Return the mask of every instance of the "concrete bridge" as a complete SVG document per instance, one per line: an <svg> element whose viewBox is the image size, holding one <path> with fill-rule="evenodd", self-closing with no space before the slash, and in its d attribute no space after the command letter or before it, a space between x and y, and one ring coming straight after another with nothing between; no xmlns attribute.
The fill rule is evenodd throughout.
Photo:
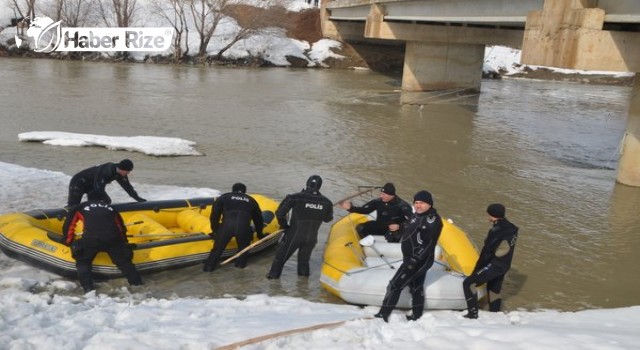
<svg viewBox="0 0 640 350"><path fill-rule="evenodd" d="M640 70L640 1L636 0L334 0L322 4L321 13L322 30L325 36L346 42L369 41L378 42L392 41L406 43L402 83L402 91L424 91L450 89L480 90L485 45L501 45L522 49L521 63L525 64L575 69L626 72L636 72L626 131L622 141L617 180L623 184L640 187L640 79L637 74Z"/></svg>

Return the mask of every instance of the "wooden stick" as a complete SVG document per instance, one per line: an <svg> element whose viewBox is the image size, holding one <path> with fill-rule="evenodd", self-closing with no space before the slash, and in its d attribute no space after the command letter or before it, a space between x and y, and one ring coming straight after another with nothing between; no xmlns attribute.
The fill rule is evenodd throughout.
<svg viewBox="0 0 640 350"><path fill-rule="evenodd" d="M236 254L220 263L220 265L224 265L234 260L247 251L254 247L275 237L279 236L278 234L285 231L281 229L279 230L267 235L261 239L251 244L245 248L238 252Z"/></svg>

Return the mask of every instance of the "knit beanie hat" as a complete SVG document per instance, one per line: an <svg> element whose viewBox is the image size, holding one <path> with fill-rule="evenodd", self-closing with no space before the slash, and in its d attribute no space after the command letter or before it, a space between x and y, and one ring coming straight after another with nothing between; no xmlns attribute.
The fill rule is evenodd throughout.
<svg viewBox="0 0 640 350"><path fill-rule="evenodd" d="M117 165L118 168L122 170L128 171L132 171L134 166L132 161L128 159L122 159Z"/></svg>
<svg viewBox="0 0 640 350"><path fill-rule="evenodd" d="M505 217L506 207L505 209L504 205L497 203L493 203L495 204L490 204L487 208L487 213L492 217L500 219Z"/></svg>
<svg viewBox="0 0 640 350"><path fill-rule="evenodd" d="M387 183L382 187L381 192L382 192L388 195L394 196L396 195L396 191L395 187L393 183Z"/></svg>
<svg viewBox="0 0 640 350"><path fill-rule="evenodd" d="M433 199L431 193L425 190L424 190L417 192L414 196L414 202L419 201L424 202L432 206L433 206Z"/></svg>

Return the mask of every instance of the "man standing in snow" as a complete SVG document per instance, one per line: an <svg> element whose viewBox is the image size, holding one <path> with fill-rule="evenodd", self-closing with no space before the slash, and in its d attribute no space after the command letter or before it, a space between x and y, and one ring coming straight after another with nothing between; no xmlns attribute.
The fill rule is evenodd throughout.
<svg viewBox="0 0 640 350"><path fill-rule="evenodd" d="M235 236L238 247L238 251L242 251L251 243L253 232L249 222L253 221L258 239L264 238L263 229L264 224L262 214L259 206L255 199L246 194L246 186L241 183L237 183L232 186L232 192L221 195L214 203L210 219L212 232L211 234L215 242L213 249L204 263L203 272L210 272L215 270L227 244ZM235 266L239 268L245 268L248 258L246 252L235 260ZM219 222L222 216L222 224Z"/></svg>
<svg viewBox="0 0 640 350"><path fill-rule="evenodd" d="M111 199L106 192L106 185L116 180L125 191L134 199L139 202L147 201L138 195L129 181L128 175L133 169L133 162L128 159L124 159L118 163L106 163L88 168L81 171L74 175L69 184L69 191L67 205L69 207L80 203L84 194L95 193L96 197L104 200L108 203L111 203Z"/></svg>
<svg viewBox="0 0 640 350"><path fill-rule="evenodd" d="M380 310L375 316L388 322L388 318L398 302L403 289L408 286L410 290L412 303L412 314L407 316L407 320L418 320L423 314L425 300L424 285L427 272L434 263L435 248L443 228L442 220L433 205L432 194L425 190L421 190L414 195L414 203L415 213L410 219L400 241L403 258L403 262L387 286L387 291Z"/></svg>
<svg viewBox="0 0 640 350"><path fill-rule="evenodd" d="M463 316L466 318L474 319L478 318L478 306L476 286L486 283L489 303L489 311L494 312L500 311L501 307L501 302L500 293L504 277L510 268L513 255L518 234L518 227L507 220L505 216L506 210L503 204L496 203L488 206L487 211L489 216L489 220L493 225L486 238L478 260L471 275L466 278L463 282L463 288L467 304L468 313Z"/></svg>
<svg viewBox="0 0 640 350"><path fill-rule="evenodd" d="M76 267L79 280L85 292L88 292L95 289L92 276L92 268L93 260L99 252L106 252L114 263L126 277L130 285L142 285L142 280L135 266L132 262L133 252L126 237L126 227L120 214L105 201L98 197L94 191L88 194L89 200L73 207L69 212L63 227L63 243L71 248L73 258L76 259ZM81 238L74 241L76 233L76 225L82 221L84 231Z"/></svg>
<svg viewBox="0 0 640 350"><path fill-rule="evenodd" d="M323 181L320 176L314 175L308 178L305 189L298 193L287 195L276 210L276 217L281 228L285 230L283 237L279 242L271 268L267 275L267 279L276 279L280 278L284 265L294 252L298 249L298 276L310 276L310 270L309 263L312 251L317 243L318 230L322 222L330 222L333 218L333 203L319 192ZM291 215L288 223L287 215L291 210Z"/></svg>

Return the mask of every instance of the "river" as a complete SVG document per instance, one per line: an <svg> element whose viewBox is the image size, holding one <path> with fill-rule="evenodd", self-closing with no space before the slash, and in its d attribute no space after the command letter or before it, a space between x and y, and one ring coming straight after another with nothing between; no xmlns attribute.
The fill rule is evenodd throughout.
<svg viewBox="0 0 640 350"><path fill-rule="evenodd" d="M358 191L357 185L379 185L394 181L401 197L410 200L417 190L427 189L433 193L437 210L463 228L480 247L489 228L484 209L492 201L506 204L508 218L521 228L513 266L502 289L506 310L552 308L563 310L640 305L640 281L634 268L640 265L640 189L615 184L620 141L625 128L630 87L503 79L483 81L481 94L463 97L453 92L400 94L400 78L367 71L280 68L260 69L99 63L7 58L0 60L0 161L71 174L93 164L130 157L137 166L130 180L137 183L216 188L227 192L235 181L245 182L251 191L279 199L302 188L308 176L318 174L324 178L323 193L335 201ZM296 296L315 301L340 302L319 286L319 267L329 225L324 225L312 261L312 276L308 279L295 276L295 258L288 262L279 282L264 279L273 251L254 257L244 271L229 266L205 275L198 266L146 276L147 286L158 297L188 296L213 297L259 293ZM118 136L164 136L193 140L204 156L160 157L95 148L58 147L18 141L17 134L32 131L59 131ZM346 213L336 208L337 219ZM360 205L369 197L354 201ZM415 104L400 104L401 99Z"/></svg>

